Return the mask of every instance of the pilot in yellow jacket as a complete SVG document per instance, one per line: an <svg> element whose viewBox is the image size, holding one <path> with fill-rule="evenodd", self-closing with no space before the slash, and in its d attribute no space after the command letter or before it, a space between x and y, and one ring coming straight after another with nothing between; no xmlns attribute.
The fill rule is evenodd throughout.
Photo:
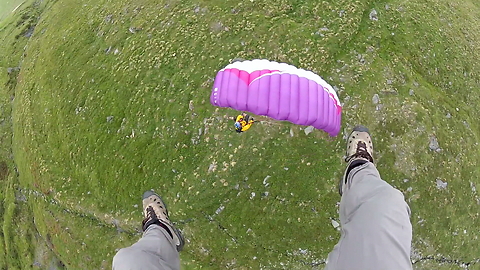
<svg viewBox="0 0 480 270"><path fill-rule="evenodd" d="M245 113L241 113L243 114L238 115L235 120L235 124L234 124L236 132L243 132L249 129L253 124L255 122L254 119Z"/></svg>

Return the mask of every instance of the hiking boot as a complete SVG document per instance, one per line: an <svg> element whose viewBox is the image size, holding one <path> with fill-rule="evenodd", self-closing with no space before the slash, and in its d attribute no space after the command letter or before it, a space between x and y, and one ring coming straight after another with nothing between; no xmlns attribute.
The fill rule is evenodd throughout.
<svg viewBox="0 0 480 270"><path fill-rule="evenodd" d="M368 128L360 125L356 125L353 129L348 138L345 161L349 163L356 159L363 159L369 161L373 163L373 145L371 137Z"/></svg>
<svg viewBox="0 0 480 270"><path fill-rule="evenodd" d="M346 154L345 161L348 163L347 168L343 177L339 184L339 191L340 195L342 195L346 186L348 174L354 167L364 164L368 162L374 162L373 157L373 145L371 137L368 128L360 125L356 125L353 129L348 138L347 143Z"/></svg>
<svg viewBox="0 0 480 270"><path fill-rule="evenodd" d="M143 203L144 215L145 217L142 223L142 228L144 232L150 225L155 224L160 226L166 230L173 240L176 245L177 251L181 251L183 248L185 242L183 236L179 230L172 223L169 218L167 207L160 196L153 192L149 190L143 194Z"/></svg>

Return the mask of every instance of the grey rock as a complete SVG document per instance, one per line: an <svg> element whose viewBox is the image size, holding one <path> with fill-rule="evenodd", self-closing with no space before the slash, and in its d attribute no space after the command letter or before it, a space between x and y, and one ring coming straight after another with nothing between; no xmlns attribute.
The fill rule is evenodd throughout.
<svg viewBox="0 0 480 270"><path fill-rule="evenodd" d="M108 14L105 18L105 22L109 23L113 22L113 16L111 13L109 16Z"/></svg>
<svg viewBox="0 0 480 270"><path fill-rule="evenodd" d="M438 142L436 137L433 135L431 135L430 138L429 146L430 150L437 152L440 152L441 150L441 149Z"/></svg>
<svg viewBox="0 0 480 270"><path fill-rule="evenodd" d="M209 165L208 171L209 173L215 171L217 167L216 163L213 163Z"/></svg>
<svg viewBox="0 0 480 270"><path fill-rule="evenodd" d="M334 228L337 229L340 225L338 222L333 219L331 219L331 223Z"/></svg>
<svg viewBox="0 0 480 270"><path fill-rule="evenodd" d="M268 179L272 176L268 175L264 178L263 183L265 187L268 187L269 185L268 181L267 183Z"/></svg>
<svg viewBox="0 0 480 270"><path fill-rule="evenodd" d="M350 130L346 128L344 128L343 133L343 140L347 140L350 133Z"/></svg>
<svg viewBox="0 0 480 270"><path fill-rule="evenodd" d="M314 127L312 126L308 126L308 127L304 129L305 134L307 135L313 131L314 129Z"/></svg>
<svg viewBox="0 0 480 270"><path fill-rule="evenodd" d="M437 189L446 189L448 184L447 182L443 182L442 180L437 178L436 181L436 185Z"/></svg>
<svg viewBox="0 0 480 270"><path fill-rule="evenodd" d="M474 183L472 182L470 182L471 189L473 193L476 193L476 187Z"/></svg>
<svg viewBox="0 0 480 270"><path fill-rule="evenodd" d="M27 200L27 198L25 194L24 194L20 191L15 194L15 198L17 202L26 202Z"/></svg>
<svg viewBox="0 0 480 270"><path fill-rule="evenodd" d="M129 31L133 34L143 29L136 27L131 27L130 26Z"/></svg>
<svg viewBox="0 0 480 270"><path fill-rule="evenodd" d="M225 208L226 207L222 205L221 204L219 208L217 208L217 210L215 212L216 215L220 214Z"/></svg>
<svg viewBox="0 0 480 270"><path fill-rule="evenodd" d="M370 12L369 16L370 20L377 21L378 21L378 14L376 10L374 9Z"/></svg>
<svg viewBox="0 0 480 270"><path fill-rule="evenodd" d="M28 38L29 38L33 35L35 28L35 26L30 27L25 33L24 36Z"/></svg>
<svg viewBox="0 0 480 270"><path fill-rule="evenodd" d="M12 72L16 72L20 70L20 67L9 67L8 69L7 67L7 71L10 75Z"/></svg>

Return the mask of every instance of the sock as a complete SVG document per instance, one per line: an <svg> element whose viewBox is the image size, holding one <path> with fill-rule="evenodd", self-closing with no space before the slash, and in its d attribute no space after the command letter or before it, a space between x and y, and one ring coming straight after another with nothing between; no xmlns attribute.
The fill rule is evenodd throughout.
<svg viewBox="0 0 480 270"><path fill-rule="evenodd" d="M143 226L143 231L146 231L149 226L153 224L157 225L161 227L166 230L166 231L170 236L173 240L173 235L169 228L164 224L157 219L153 219L148 222L146 222Z"/></svg>
<svg viewBox="0 0 480 270"><path fill-rule="evenodd" d="M364 164L368 162L367 160L359 159L360 160L356 160L351 163L347 169L345 176L345 182L348 177L348 175L353 168L354 170L354 168Z"/></svg>

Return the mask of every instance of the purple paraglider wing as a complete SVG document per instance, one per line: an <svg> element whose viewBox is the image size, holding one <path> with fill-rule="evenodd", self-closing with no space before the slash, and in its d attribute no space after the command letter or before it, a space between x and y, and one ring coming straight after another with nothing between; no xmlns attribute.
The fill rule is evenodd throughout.
<svg viewBox="0 0 480 270"><path fill-rule="evenodd" d="M295 124L311 126L326 131L331 137L339 134L341 123L341 105L335 90L319 76L313 72L300 69L288 64L259 59L250 61L236 62L228 65L216 74L210 98L212 105L231 108L242 111L247 111L259 115L264 115L279 120L286 120Z"/></svg>

